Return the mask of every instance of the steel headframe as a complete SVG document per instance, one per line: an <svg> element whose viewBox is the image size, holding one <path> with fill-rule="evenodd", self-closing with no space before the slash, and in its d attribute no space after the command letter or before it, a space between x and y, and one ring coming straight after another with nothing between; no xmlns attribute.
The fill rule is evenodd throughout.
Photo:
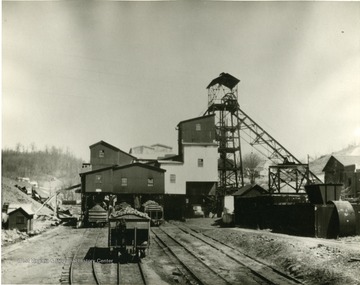
<svg viewBox="0 0 360 285"><path fill-rule="evenodd" d="M237 83L240 81L226 73L222 73L219 77L213 80L208 87L208 108L205 114L215 114L216 139L218 143L218 151L219 155L218 164L218 168L219 178L217 190L219 195L225 195L232 194L244 185L240 137L240 130L237 117L239 117L237 113L239 108L238 104Z"/></svg>
<svg viewBox="0 0 360 285"><path fill-rule="evenodd" d="M240 138L251 145L255 149L272 161L279 165L269 168L269 190L275 192L281 192L285 185L292 188L297 192L306 184L313 183L322 183L320 179L308 169L308 165L303 164L292 154L269 134L243 111L240 108L238 101L238 85L239 80L227 73L221 73L219 77L214 79L208 86L208 108L204 115L215 114L216 122L217 139L219 146L218 152L220 156L218 166L219 177L218 194L223 195L230 194L237 190L240 186L244 186L244 180L242 162Z"/></svg>

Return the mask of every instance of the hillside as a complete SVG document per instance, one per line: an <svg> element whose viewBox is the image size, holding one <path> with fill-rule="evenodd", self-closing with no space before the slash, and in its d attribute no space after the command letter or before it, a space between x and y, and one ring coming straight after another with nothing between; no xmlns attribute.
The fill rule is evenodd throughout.
<svg viewBox="0 0 360 285"><path fill-rule="evenodd" d="M60 148L53 147L42 150L37 150L29 151L17 149L16 150L8 149L2 150L2 177L6 177L14 179L17 177L28 177L32 181L36 181L40 187L48 188L50 190L58 189L61 187L65 187L80 183L79 174L82 164L82 160L76 157L68 151L64 151Z"/></svg>
<svg viewBox="0 0 360 285"><path fill-rule="evenodd" d="M2 203L7 202L5 203L14 204L24 204L29 205L28 209L31 209L34 213L40 208L42 204L34 200L29 196L31 195L27 195L19 190L15 186L18 182L9 178L3 177L1 183L2 187L1 188L1 193ZM41 215L51 215L53 212L49 209L45 207L40 210L38 214Z"/></svg>

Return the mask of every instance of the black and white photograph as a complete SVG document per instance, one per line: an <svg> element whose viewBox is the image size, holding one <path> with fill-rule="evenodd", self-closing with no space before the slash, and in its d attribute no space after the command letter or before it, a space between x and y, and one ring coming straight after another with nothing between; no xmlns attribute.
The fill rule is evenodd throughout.
<svg viewBox="0 0 360 285"><path fill-rule="evenodd" d="M1 10L2 55L1 116L1 189L2 222L1 237L1 284L27 284L218 285L293 284L316 285L360 285L360 1L129 1L41 0L37 1L2 1Z"/></svg>

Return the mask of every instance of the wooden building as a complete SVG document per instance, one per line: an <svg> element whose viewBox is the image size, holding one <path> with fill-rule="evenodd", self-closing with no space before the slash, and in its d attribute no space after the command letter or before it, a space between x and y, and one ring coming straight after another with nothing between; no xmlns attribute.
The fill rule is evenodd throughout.
<svg viewBox="0 0 360 285"><path fill-rule="evenodd" d="M354 198L356 197L360 197L360 156L331 156L322 171L325 173L325 183L327 184L338 183L343 184L345 196Z"/></svg>
<svg viewBox="0 0 360 285"><path fill-rule="evenodd" d="M84 213L94 205L103 203L107 198L106 196L115 195L121 199L130 200L141 196L143 202L148 198L153 200L164 206L164 212L165 218L184 218L185 207L189 207L193 204L201 204L205 202L204 197L215 191L218 178L217 166L218 146L215 137L215 115L209 115L183 121L178 124L178 135L179 147L178 154L171 154L171 148L160 144L156 144L149 147L142 146L133 148L132 152L135 156L128 154L113 146L103 141L97 143L90 146L91 155L89 169L80 173L82 183L82 208ZM161 153L161 158L145 159L144 154Z"/></svg>
<svg viewBox="0 0 360 285"><path fill-rule="evenodd" d="M90 163L92 170L95 170L115 165L119 165L119 166L128 164L133 161L135 157L129 154L110 144L103 141L100 141L88 147L90 148Z"/></svg>
<svg viewBox="0 0 360 285"><path fill-rule="evenodd" d="M120 166L115 165L113 166L82 173L82 183L84 186L83 193L100 193L123 194L164 194L164 174L165 170L160 168L140 163L134 163L126 165Z"/></svg>
<svg viewBox="0 0 360 285"><path fill-rule="evenodd" d="M20 208L13 209L8 212L8 228L11 229L17 229L21 231L25 231L28 232L32 230L33 228L33 213L26 209L22 207L18 207Z"/></svg>

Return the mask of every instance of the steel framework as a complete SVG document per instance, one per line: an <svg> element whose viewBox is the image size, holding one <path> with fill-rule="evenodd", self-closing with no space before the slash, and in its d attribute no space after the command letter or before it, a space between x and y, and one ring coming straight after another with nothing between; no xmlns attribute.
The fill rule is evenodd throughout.
<svg viewBox="0 0 360 285"><path fill-rule="evenodd" d="M215 114L216 134L216 139L219 145L218 150L219 154L218 167L219 178L217 190L220 195L224 195L231 194L238 190L240 186L244 186L240 136L240 130L238 122L238 98L237 85L239 80L226 73L222 73L219 77L213 80L208 87L208 108L205 114Z"/></svg>
<svg viewBox="0 0 360 285"><path fill-rule="evenodd" d="M258 124L245 113L240 107L238 103L238 91L237 84L241 81L226 73L221 73L219 77L212 80L208 87L208 108L204 115L215 113L217 134L217 139L219 146L218 151L220 155L218 166L219 178L218 192L222 195L231 193L235 190L244 185L244 181L241 152L241 139L248 143L260 153L276 164L269 169L269 187L270 191L280 193L285 186L295 189L296 193L302 189L305 184L310 183L322 183L320 179L308 169L308 165L301 163L297 158L278 142Z"/></svg>

